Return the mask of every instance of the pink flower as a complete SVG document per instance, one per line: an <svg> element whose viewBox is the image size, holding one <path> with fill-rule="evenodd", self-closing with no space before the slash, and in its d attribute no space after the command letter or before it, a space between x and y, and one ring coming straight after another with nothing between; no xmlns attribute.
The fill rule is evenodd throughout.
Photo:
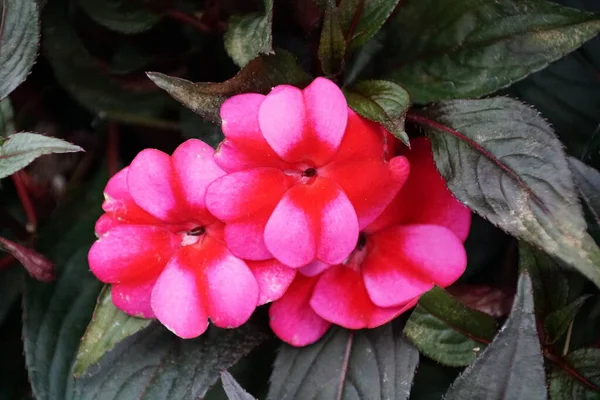
<svg viewBox="0 0 600 400"><path fill-rule="evenodd" d="M393 201L378 218L363 229L353 252L345 261L332 266L317 262L300 269L301 272L281 299L273 303L270 309L271 325L274 332L283 340L295 346L302 346L318 340L325 332L331 323L350 329L373 328L384 324L415 305L421 295L436 285L443 287L450 285L462 275L466 266L466 255L463 244L470 227L471 215L469 210L453 198L433 163L430 144L424 137L411 140L412 150L404 152L412 167L407 181Z"/></svg>
<svg viewBox="0 0 600 400"><path fill-rule="evenodd" d="M355 247L360 230L376 219L397 193L408 175L408 162L401 156L386 160L384 136L379 126L363 119L350 110L340 89L326 78L317 78L304 90L285 85L276 87L266 96L255 94L243 94L228 99L221 108L222 128L226 138L215 153L215 162L228 173L209 186L206 197L207 208L225 224L225 240L234 255L251 260L262 260L274 257L285 265L298 268L317 260L330 264L341 263Z"/></svg>
<svg viewBox="0 0 600 400"><path fill-rule="evenodd" d="M116 306L131 315L157 319L177 335L184 338L196 337L206 330L209 318L218 327L237 327L247 321L257 305L280 297L294 278L295 272L272 259L246 262L230 252L223 239L223 224L208 211L204 200L207 186L226 173L213 161L213 149L200 141L192 139L179 146L171 156L154 149L147 149L138 154L129 166L110 179L105 190L104 215L97 221L96 228L99 238L92 247L88 257L91 270L101 281L112 284L112 300Z"/></svg>

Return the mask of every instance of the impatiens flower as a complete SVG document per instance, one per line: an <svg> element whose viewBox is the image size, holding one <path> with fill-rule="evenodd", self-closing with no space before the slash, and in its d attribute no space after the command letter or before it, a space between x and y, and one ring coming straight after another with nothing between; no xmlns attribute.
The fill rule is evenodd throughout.
<svg viewBox="0 0 600 400"><path fill-rule="evenodd" d="M268 95L244 94L229 98L221 108L222 128L226 138L215 153L215 162L228 173L210 185L206 197L206 205L213 215L225 222L225 239L232 253L244 259L262 260L274 257L287 266L298 268L317 260L329 264L342 263L355 247L359 232L379 216L400 189L408 174L408 162L401 155L387 161L384 135L380 126L365 120L350 110L340 89L326 78L317 78L304 90L285 85L277 86Z"/></svg>
<svg viewBox="0 0 600 400"><path fill-rule="evenodd" d="M331 266L317 261L300 269L300 273L282 298L270 307L271 326L275 333L283 340L293 345L302 346L318 340L325 332L330 323L351 329L370 328L382 325L416 304L420 296L435 285L443 287L450 285L462 275L466 266L466 255L463 244L469 230L471 219L470 211L453 198L433 163L430 144L424 137L411 140L412 150L405 152L410 164L410 173L407 181L393 201L378 218L362 230L355 248L351 255L342 262Z"/></svg>
<svg viewBox="0 0 600 400"><path fill-rule="evenodd" d="M209 318L218 327L237 327L247 321L257 305L279 298L293 279L296 272L272 259L247 262L232 254L223 240L223 224L207 210L204 199L207 185L226 174L213 160L213 148L193 138L179 146L171 156L154 149L147 149L138 154L129 166L118 173L109 181L105 190L104 215L97 221L96 230L99 237L89 252L89 262L92 272L103 282L112 284L112 300L117 307L132 315L149 318L155 318L180 337L189 338L198 336L206 330Z"/></svg>

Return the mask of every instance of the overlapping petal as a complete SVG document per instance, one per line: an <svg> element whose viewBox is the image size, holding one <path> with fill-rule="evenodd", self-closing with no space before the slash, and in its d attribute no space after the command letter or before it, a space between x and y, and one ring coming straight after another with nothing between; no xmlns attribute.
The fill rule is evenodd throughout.
<svg viewBox="0 0 600 400"><path fill-rule="evenodd" d="M111 288L111 298L114 305L126 313L136 317L147 318L156 318L151 307L151 295L157 276L147 280L130 282L125 283L113 284Z"/></svg>
<svg viewBox="0 0 600 400"><path fill-rule="evenodd" d="M259 294L258 305L262 305L279 299L285 292L296 276L296 270L286 266L274 259L262 261L248 261L246 262L253 274L258 284L259 290Z"/></svg>

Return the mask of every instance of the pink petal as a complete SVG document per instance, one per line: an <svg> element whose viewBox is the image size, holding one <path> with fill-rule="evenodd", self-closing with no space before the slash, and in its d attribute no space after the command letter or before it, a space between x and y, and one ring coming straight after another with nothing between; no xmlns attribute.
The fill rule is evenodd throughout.
<svg viewBox="0 0 600 400"><path fill-rule="evenodd" d="M186 221L186 214L185 203L177 186L177 178L169 156L163 152L153 149L146 149L139 153L130 164L127 180L130 193L137 205L160 220L173 223Z"/></svg>
<svg viewBox="0 0 600 400"><path fill-rule="evenodd" d="M238 257L248 260L267 260L273 258L266 246L264 240L264 232L265 226L268 220L269 213L257 213L250 218L237 222L230 222L225 227L224 238L231 252Z"/></svg>
<svg viewBox="0 0 600 400"><path fill-rule="evenodd" d="M228 172L235 172L263 167L272 167L284 170L289 168L289 164L285 162L265 143L265 147L255 147L255 143L249 143L248 141L240 140L233 141L226 139L219 144L214 156L215 162L224 170Z"/></svg>
<svg viewBox="0 0 600 400"><path fill-rule="evenodd" d="M246 262L255 277L259 287L259 296L258 305L262 305L279 299L285 292L294 279L297 271L280 263L274 259L262 261L248 261Z"/></svg>
<svg viewBox="0 0 600 400"><path fill-rule="evenodd" d="M284 160L291 163L308 161L318 166L323 165L335 154L341 142L347 124L348 110L345 99L340 89L332 82L324 78L317 78L303 91L291 86L282 85L278 87L269 94L261 105L259 112L259 124L264 137L274 151Z"/></svg>
<svg viewBox="0 0 600 400"><path fill-rule="evenodd" d="M366 288L372 301L377 305L383 307L390 307L404 304L436 285L443 287L450 285L462 275L466 266L466 254L462 243L453 232L444 227L432 225L410 225L391 228L370 236L367 242L368 253L362 264L362 270Z"/></svg>
<svg viewBox="0 0 600 400"><path fill-rule="evenodd" d="M256 279L244 261L231 254L223 242L208 238L202 245L197 257L190 259L190 262L195 263L202 272L201 282L206 295L208 316L216 326L224 328L234 328L240 326L248 320L257 306L259 295L259 289Z"/></svg>
<svg viewBox="0 0 600 400"><path fill-rule="evenodd" d="M315 342L322 337L329 328L331 324L317 315L308 304L317 278L308 278L301 275L298 275L283 296L272 304L269 310L270 321L270 325L273 331L280 339L293 346L301 347Z"/></svg>
<svg viewBox="0 0 600 400"><path fill-rule="evenodd" d="M358 238L358 224L353 207L345 195L334 182L328 179L317 177L311 184L299 184L288 190L273 212L267 223L264 236L266 245L272 255L284 264L294 268L299 268L317 259L330 264L337 264L349 255L355 246Z"/></svg>
<svg viewBox="0 0 600 400"><path fill-rule="evenodd" d="M198 139L190 139L179 146L172 155L172 162L175 169L179 184L179 188L188 207L188 212L203 221L213 219L206 210L205 201L205 196L208 185L221 176L226 174L215 162L213 158L214 149Z"/></svg>
<svg viewBox="0 0 600 400"><path fill-rule="evenodd" d="M131 223L146 224L153 225L159 223L157 219L139 207L129 193L129 189L127 183L127 179L129 168L128 166L114 175L108 182L104 191L105 200L102 206L103 210L109 214L122 221L126 221Z"/></svg>
<svg viewBox="0 0 600 400"><path fill-rule="evenodd" d="M331 265L318 260L316 260L300 268L299 272L305 276L312 277L320 274L324 271L331 267Z"/></svg>
<svg viewBox="0 0 600 400"><path fill-rule="evenodd" d="M363 118L349 108L347 127L338 151L330 163L343 162L355 162L359 160L369 160L373 161L380 160L382 161L386 159L385 148L385 134L380 125Z"/></svg>
<svg viewBox="0 0 600 400"><path fill-rule="evenodd" d="M112 301L115 306L128 314L136 317L147 318L155 318L154 312L152 311L151 304L151 296L153 287L156 281L156 277L142 282L121 283L112 285L111 292Z"/></svg>
<svg viewBox="0 0 600 400"><path fill-rule="evenodd" d="M111 214L102 214L96 222L94 230L97 237L99 237L103 235L111 229L115 227L123 224L123 222L118 219Z"/></svg>
<svg viewBox="0 0 600 400"><path fill-rule="evenodd" d="M208 326L208 319L206 301L204 293L205 288L200 286L198 276L199 272L196 267L198 255L195 251L193 246L188 246L180 249L167 265L156 282L151 295L151 305L155 315L162 324L179 337L184 338L194 338L204 333Z"/></svg>
<svg viewBox="0 0 600 400"><path fill-rule="evenodd" d="M88 255L88 259L91 271L102 281L106 283L116 283L148 279L155 276L165 266L178 244L177 237L167 230L161 227L144 225L122 225L113 228L96 241L91 248Z"/></svg>
<svg viewBox="0 0 600 400"><path fill-rule="evenodd" d="M406 181L409 175L409 164L406 158L400 156L392 159L388 162L381 160L354 160L333 162L319 170L320 174L333 180L339 185L347 196L356 211L361 230L375 220L392 201Z"/></svg>
<svg viewBox="0 0 600 400"><path fill-rule="evenodd" d="M385 324L389 322L413 307L417 304L418 300L418 296L404 305L393 307L379 307L375 305L374 306L369 323L368 322L367 328L375 328Z"/></svg>

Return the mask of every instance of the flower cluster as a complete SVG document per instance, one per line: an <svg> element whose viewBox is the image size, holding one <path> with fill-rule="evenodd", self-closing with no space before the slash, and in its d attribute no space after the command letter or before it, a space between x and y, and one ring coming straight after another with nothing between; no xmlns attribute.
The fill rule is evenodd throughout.
<svg viewBox="0 0 600 400"><path fill-rule="evenodd" d="M380 326L414 305L421 294L436 285L448 286L464 272L466 257L463 244L470 226L470 212L453 198L434 166L429 142L423 138L412 139L412 150L404 149L382 127L358 116L348 106L340 89L328 79L318 78L304 90L285 85L274 88L268 95L244 94L227 99L220 110L225 138L216 151L199 140L187 140L171 156L154 149L143 150L128 166L110 179L105 190L104 214L96 224L98 239L89 252L90 269L101 281L112 284L112 300L117 307L132 315L156 319L181 338L193 338L205 332L209 320L218 327L235 328L247 321L257 306L272 302L269 312L272 329L282 340L299 347L318 340L332 323L351 329Z"/></svg>

